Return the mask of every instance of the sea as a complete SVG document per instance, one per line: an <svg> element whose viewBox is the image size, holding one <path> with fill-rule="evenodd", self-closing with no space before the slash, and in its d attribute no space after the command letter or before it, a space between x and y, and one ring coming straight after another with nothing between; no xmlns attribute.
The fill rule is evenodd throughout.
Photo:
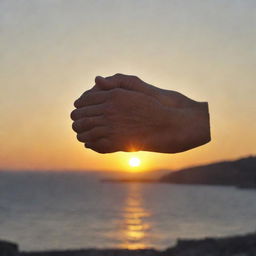
<svg viewBox="0 0 256 256"><path fill-rule="evenodd" d="M256 231L256 190L244 189L238 189L234 187L194 185L183 185L152 183L114 183L102 182L105 173L97 172L28 172L0 171L0 240L6 240L18 243L20 250L28 251L74 249L87 248L126 248L130 249L149 248L163 249L175 245L178 239L193 239L209 237L221 237L248 233Z"/></svg>

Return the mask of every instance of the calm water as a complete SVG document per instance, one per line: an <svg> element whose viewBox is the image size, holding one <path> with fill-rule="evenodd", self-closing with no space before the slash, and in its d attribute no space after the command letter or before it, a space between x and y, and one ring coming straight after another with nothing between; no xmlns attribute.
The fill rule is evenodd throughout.
<svg viewBox="0 0 256 256"><path fill-rule="evenodd" d="M135 248L155 247L161 249L175 244L177 238L200 238L208 236L223 236L250 232L256 230L256 190L241 190L225 187L197 186L157 184L121 184L101 183L98 176L94 174L68 173L12 173L0 172L0 238L18 242L22 250L35 250L95 247L102 248L106 247Z"/></svg>

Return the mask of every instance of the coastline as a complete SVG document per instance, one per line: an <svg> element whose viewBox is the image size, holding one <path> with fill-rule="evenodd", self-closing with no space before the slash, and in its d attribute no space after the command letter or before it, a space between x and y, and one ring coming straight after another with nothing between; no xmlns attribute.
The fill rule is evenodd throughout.
<svg viewBox="0 0 256 256"><path fill-rule="evenodd" d="M62 250L25 252L19 250L17 244L5 241L0 241L0 255L3 256L70 256L249 256L256 255L256 232L243 235L239 235L230 237L213 238L195 239L178 239L177 244L163 251L160 251L153 248L151 249L130 250L126 249L92 249Z"/></svg>
<svg viewBox="0 0 256 256"><path fill-rule="evenodd" d="M190 167L174 171L171 171L160 177L156 178L135 177L129 178L106 178L101 180L101 182L122 183L152 183L173 184L196 185L219 186L230 186L242 189L256 189L256 156L250 156L248 157L239 159L231 161L227 161L217 162L205 165Z"/></svg>

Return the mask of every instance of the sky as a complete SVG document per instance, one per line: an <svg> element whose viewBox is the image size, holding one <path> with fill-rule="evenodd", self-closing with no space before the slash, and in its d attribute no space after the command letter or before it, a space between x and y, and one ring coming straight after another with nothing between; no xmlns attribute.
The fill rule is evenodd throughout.
<svg viewBox="0 0 256 256"><path fill-rule="evenodd" d="M255 104L256 88L256 1L243 0L127 0L0 0L0 7L0 144L0 169L17 170L129 170L127 162L131 156L141 157L141 170L166 169L174 170L193 165L203 164L226 159L233 159L256 154L256 108ZM119 73L136 75L146 82L158 87L177 91L195 100L209 102L212 141L206 145L178 154L165 154L144 152L128 153L99 154L83 147L76 139L76 135L71 128L72 122L69 116L73 108L73 103L84 91L93 87L95 75L108 76Z"/></svg>

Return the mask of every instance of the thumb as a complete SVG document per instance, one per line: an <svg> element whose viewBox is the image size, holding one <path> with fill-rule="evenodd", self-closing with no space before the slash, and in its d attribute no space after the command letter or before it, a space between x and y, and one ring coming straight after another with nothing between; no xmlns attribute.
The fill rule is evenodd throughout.
<svg viewBox="0 0 256 256"><path fill-rule="evenodd" d="M113 89L119 87L118 83L116 82L118 81L113 80L111 81L103 77L99 76L98 75L95 79L95 81L96 85L95 85L98 89L107 90Z"/></svg>
<svg viewBox="0 0 256 256"><path fill-rule="evenodd" d="M97 89L108 90L116 88L120 88L129 90L140 91L140 86L137 85L137 81L134 80L133 76L126 75L120 74L115 74L117 75L110 76L105 78L100 76L95 77L95 81Z"/></svg>
<svg viewBox="0 0 256 256"><path fill-rule="evenodd" d="M148 94L151 94L153 90L154 86L148 84L143 81L137 77L135 76L126 75L120 74L116 74L116 75L104 78L100 76L95 77L95 81L97 89L106 90L108 90L116 88L120 88L128 90L140 92Z"/></svg>

